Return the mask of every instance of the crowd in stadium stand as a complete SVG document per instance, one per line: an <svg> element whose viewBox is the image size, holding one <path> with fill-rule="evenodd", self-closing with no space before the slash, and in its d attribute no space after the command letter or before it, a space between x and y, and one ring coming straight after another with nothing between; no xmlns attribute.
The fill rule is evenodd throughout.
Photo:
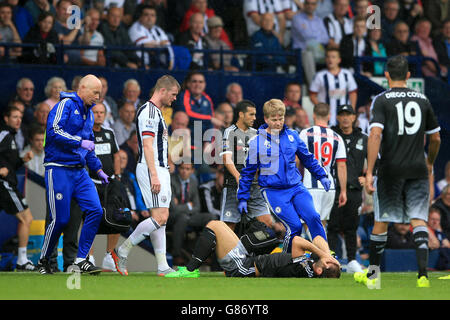
<svg viewBox="0 0 450 320"><path fill-rule="evenodd" d="M449 65L450 13L448 2L439 0L388 0L384 1L350 0L186 0L182 1L160 0L135 1L131 0L92 0L88 1L72 0L4 0L0 6L0 42L21 43L39 43L38 49L12 47L8 55L11 59L26 63L56 63L55 44L93 46L143 46L147 48L161 48L156 52L146 52L143 60L141 51L111 50L111 65L132 68L144 67L150 69L158 66L172 69L175 65L176 48L225 50L244 49L275 51L301 49L306 72L315 72L305 67L313 60L316 67L323 67L325 47L338 47L346 58L342 63L343 67L353 67L352 56L364 56L383 57L400 54L433 58L436 64L430 61L425 62L422 71L424 75L446 78ZM222 68L229 71L238 71L249 67L247 62L230 54L223 55L223 66L217 53L205 59L202 52L192 52L191 68L217 69ZM105 51L96 49L68 50L63 57L65 63L105 66ZM280 70L289 71L290 60L282 55L258 55L257 70ZM380 75L381 63L363 66L367 74ZM6 47L0 47L0 56L4 56ZM369 5L376 5L378 9L368 10Z"/></svg>
<svg viewBox="0 0 450 320"><path fill-rule="evenodd" d="M179 138L170 136L174 130L183 130L187 138L193 134L195 120L203 121L203 129L214 128L222 131L232 123L234 106L246 96L238 82L229 84L226 89L226 101L213 101L205 91L206 83L202 70L222 69L235 72L244 71L249 67L248 61L232 54L233 50L243 49L265 52L301 49L305 79L313 99L323 100L321 79L315 79L316 72L330 68L326 61L334 52L341 60L341 67L348 71L348 76L344 75L350 94L358 89L352 78L355 56L387 57L395 54L430 57L437 63L426 61L422 67L422 74L447 80L450 63L450 1L438 0L394 0L378 1L356 0L142 0L5 0L0 4L0 59L6 59L6 49L1 43L38 43L36 48L11 47L7 58L19 63L55 64L57 60L55 45L114 46L157 48L162 50L151 52L115 50L109 52L110 67L174 69L180 46L191 51L192 60L188 68L192 70L185 79L177 101L163 112L169 131L169 154L174 155L173 150L185 150L177 146ZM186 166L180 172L171 160L171 174L179 197L170 208L171 212L185 212L183 204L189 204L189 219L169 218L168 230L193 230L204 225L211 219L219 219L223 174L221 166ZM147 93L142 93L138 81L130 79L123 84L123 97L117 101L108 94L108 80L102 77L103 89L100 100L108 110L104 126L114 129L121 150L122 176L131 191L133 216L136 223L150 215L143 203L135 177L137 141L134 119L137 110L145 101ZM45 91L46 101L35 101L34 83L26 77L17 82L17 91L8 104L23 111L22 125L16 136L16 142L22 153L33 150L35 158L27 164L28 168L43 176L43 143L47 114L58 101L60 91L77 90L78 77L68 84L60 77L49 78ZM450 163L445 170L445 178L433 184L435 204L429 214L441 213L430 226L442 246L450 247L450 187ZM310 125L308 117L301 105L302 87L299 83L290 83L285 87L286 123L289 127L300 130ZM107 66L106 54L102 48L65 50L64 63L74 65ZM265 54L256 58L256 71L290 72L294 63L284 55ZM184 264L183 239L186 235L178 233L169 246L178 264ZM379 6L381 15L381 28L368 28L369 13L367 9L370 4ZM364 63L361 72L368 76L383 76L384 62ZM367 134L370 102L357 110L357 125ZM362 255L371 223L361 218L361 227L358 233ZM217 54L211 54L208 59L194 49L221 49L229 51L221 57ZM392 233L398 235L393 240L407 244L403 226L393 226ZM361 212L368 216L372 211L370 198L366 193ZM356 108L356 98L351 97L345 102ZM201 192L183 192L190 189L185 184L192 185ZM67 8L76 5L75 15ZM201 219L194 219L195 214L204 214Z"/></svg>

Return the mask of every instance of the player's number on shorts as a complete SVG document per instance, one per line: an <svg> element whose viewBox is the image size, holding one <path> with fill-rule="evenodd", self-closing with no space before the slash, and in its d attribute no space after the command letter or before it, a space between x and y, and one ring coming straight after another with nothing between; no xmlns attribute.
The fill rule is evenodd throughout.
<svg viewBox="0 0 450 320"><path fill-rule="evenodd" d="M399 102L394 106L397 108L398 124L398 135L402 135L406 132L407 135L412 135L416 133L419 129L421 125L422 117L420 107L415 101L409 101L403 110L403 102ZM407 123L405 126L405 122Z"/></svg>
<svg viewBox="0 0 450 320"><path fill-rule="evenodd" d="M319 142L314 142L314 155L316 159L316 160L321 161L324 166L326 166L331 162L333 153L333 148L330 142L325 142L321 145L319 154Z"/></svg>

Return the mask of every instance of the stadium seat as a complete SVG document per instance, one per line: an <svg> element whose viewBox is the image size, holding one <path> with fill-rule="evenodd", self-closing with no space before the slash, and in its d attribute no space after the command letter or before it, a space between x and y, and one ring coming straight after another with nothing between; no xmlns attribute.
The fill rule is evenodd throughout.
<svg viewBox="0 0 450 320"><path fill-rule="evenodd" d="M190 52L187 48L180 46L172 46L173 51L175 57L174 70L188 70L192 60L192 57Z"/></svg>

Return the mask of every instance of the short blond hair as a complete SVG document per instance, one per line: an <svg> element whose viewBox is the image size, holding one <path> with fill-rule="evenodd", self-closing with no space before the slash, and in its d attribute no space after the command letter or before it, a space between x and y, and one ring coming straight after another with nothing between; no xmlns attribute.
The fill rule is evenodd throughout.
<svg viewBox="0 0 450 320"><path fill-rule="evenodd" d="M167 90L169 90L175 87L179 90L180 90L180 85L177 80L173 77L169 75L164 75L158 79L154 87L154 90L152 91L157 91L163 88Z"/></svg>
<svg viewBox="0 0 450 320"><path fill-rule="evenodd" d="M284 116L286 111L286 108L284 104L281 100L277 99L272 99L264 103L263 108L264 117L268 118L272 116L275 116L280 115Z"/></svg>

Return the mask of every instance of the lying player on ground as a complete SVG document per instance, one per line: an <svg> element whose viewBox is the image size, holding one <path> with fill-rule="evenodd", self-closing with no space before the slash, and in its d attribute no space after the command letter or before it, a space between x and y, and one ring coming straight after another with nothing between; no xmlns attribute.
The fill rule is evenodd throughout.
<svg viewBox="0 0 450 320"><path fill-rule="evenodd" d="M271 254L256 255L252 254L252 247L255 239L242 237L241 241L232 230L223 221L210 221L205 227L196 243L192 257L186 267L179 267L177 271L166 275L165 277L199 277L199 268L212 252L215 251L220 265L224 270L227 277L288 277L311 278L315 277L332 278L340 278L340 263L327 252L323 251L310 242L298 236L294 237L292 243L292 249L291 253L280 252ZM312 253L311 258L304 254L307 250Z"/></svg>

